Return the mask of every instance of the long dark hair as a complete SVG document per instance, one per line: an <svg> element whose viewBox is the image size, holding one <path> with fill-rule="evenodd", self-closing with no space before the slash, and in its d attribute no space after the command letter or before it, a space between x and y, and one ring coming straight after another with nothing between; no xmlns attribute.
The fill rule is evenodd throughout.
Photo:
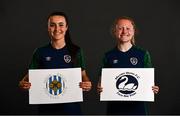
<svg viewBox="0 0 180 116"><path fill-rule="evenodd" d="M66 26L68 26L68 28L65 35L65 40L66 46L72 58L72 62L74 66L75 66L77 62L77 58L76 57L77 53L80 48L80 47L74 44L71 39L69 30L70 26L69 25L69 21L67 15L63 12L55 11L57 12L52 12L48 17L48 21L50 17L55 16L63 16L65 18L66 22Z"/></svg>

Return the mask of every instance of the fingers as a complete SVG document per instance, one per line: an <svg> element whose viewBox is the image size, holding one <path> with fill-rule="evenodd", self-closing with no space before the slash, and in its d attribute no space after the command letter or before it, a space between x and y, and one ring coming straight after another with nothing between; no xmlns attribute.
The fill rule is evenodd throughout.
<svg viewBox="0 0 180 116"><path fill-rule="evenodd" d="M100 93L104 90L103 89L99 83L97 86L97 92Z"/></svg>
<svg viewBox="0 0 180 116"><path fill-rule="evenodd" d="M31 85L32 84L26 81L20 81L19 83L19 87L25 90L26 90L30 89Z"/></svg>
<svg viewBox="0 0 180 116"><path fill-rule="evenodd" d="M103 89L104 88L100 87L98 89L97 87L97 92L100 93L101 93Z"/></svg>
<svg viewBox="0 0 180 116"><path fill-rule="evenodd" d="M79 84L80 88L84 89L82 90L85 91L90 91L92 86L91 82L89 81L85 81L87 82L80 82Z"/></svg>
<svg viewBox="0 0 180 116"><path fill-rule="evenodd" d="M159 87L157 86L152 86L152 90L156 95L159 91Z"/></svg>

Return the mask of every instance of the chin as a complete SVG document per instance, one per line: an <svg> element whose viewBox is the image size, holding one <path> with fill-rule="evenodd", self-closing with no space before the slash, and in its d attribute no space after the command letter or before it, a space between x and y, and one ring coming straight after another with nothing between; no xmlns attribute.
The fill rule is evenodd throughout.
<svg viewBox="0 0 180 116"><path fill-rule="evenodd" d="M54 38L53 36L52 41L62 40L60 39L62 38Z"/></svg>
<svg viewBox="0 0 180 116"><path fill-rule="evenodd" d="M59 40L63 38L62 36L55 36L53 37L55 40Z"/></svg>
<svg viewBox="0 0 180 116"><path fill-rule="evenodd" d="M119 38L120 41L125 42L130 41L132 39L126 38Z"/></svg>
<svg viewBox="0 0 180 116"><path fill-rule="evenodd" d="M132 41L130 40L121 40L123 39L119 40L121 43L127 43Z"/></svg>

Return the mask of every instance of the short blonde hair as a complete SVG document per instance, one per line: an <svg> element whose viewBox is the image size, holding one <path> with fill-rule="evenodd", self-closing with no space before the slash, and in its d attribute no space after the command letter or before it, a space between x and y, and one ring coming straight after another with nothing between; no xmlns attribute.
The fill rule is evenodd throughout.
<svg viewBox="0 0 180 116"><path fill-rule="evenodd" d="M119 20L124 20L122 19L129 20L133 26L134 30L135 33L133 34L137 34L137 31L136 26L133 19L129 17L125 16L121 16L121 17L116 18L113 23L111 27L111 33L114 38L115 36L116 26ZM131 42L134 46L135 44L135 37L134 36L136 35L134 35L131 40Z"/></svg>

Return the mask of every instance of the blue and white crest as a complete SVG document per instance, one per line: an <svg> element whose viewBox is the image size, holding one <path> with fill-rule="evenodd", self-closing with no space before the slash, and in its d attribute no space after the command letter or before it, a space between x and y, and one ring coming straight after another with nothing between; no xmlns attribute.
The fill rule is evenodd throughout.
<svg viewBox="0 0 180 116"><path fill-rule="evenodd" d="M64 60L66 63L70 63L71 61L71 56L69 55L64 55Z"/></svg>
<svg viewBox="0 0 180 116"><path fill-rule="evenodd" d="M65 83L62 77L58 75L52 75L52 77L51 75L46 83L46 87L48 91L49 94L50 92L50 94L55 96L59 95L63 93L65 87Z"/></svg>

